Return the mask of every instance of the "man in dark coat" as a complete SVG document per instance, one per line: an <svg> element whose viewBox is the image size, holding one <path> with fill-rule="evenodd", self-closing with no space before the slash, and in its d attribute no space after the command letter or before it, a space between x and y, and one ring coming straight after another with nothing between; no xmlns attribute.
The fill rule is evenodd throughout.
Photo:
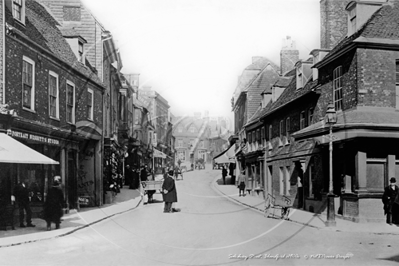
<svg viewBox="0 0 399 266"><path fill-rule="evenodd" d="M14 191L14 195L19 208L20 227L35 227L36 226L32 224L31 216L32 218L32 212L30 206L30 192L28 188L28 185L29 179L25 179L24 181L19 183L16 187ZM24 223L24 210L26 213L26 221L27 225L25 226Z"/></svg>
<svg viewBox="0 0 399 266"><path fill-rule="evenodd" d="M128 185L130 190L131 189L132 189L133 182L132 181L133 178L132 177L133 172L130 166L131 165L126 165L125 170L125 185Z"/></svg>
<svg viewBox="0 0 399 266"><path fill-rule="evenodd" d="M139 169L134 169L132 173L132 189L138 189L140 186L140 178Z"/></svg>
<svg viewBox="0 0 399 266"><path fill-rule="evenodd" d="M162 187L162 191L163 199L165 203L164 208L164 213L171 213L173 212L172 207L172 203L177 202L177 193L174 179L173 178L173 170L172 170L168 172L168 173L165 177Z"/></svg>
<svg viewBox="0 0 399 266"><path fill-rule="evenodd" d="M399 224L399 188L396 184L396 180L394 177L390 178L390 185L386 187L385 186L384 193L382 199L384 206L384 212L386 215L386 222L389 224Z"/></svg>
<svg viewBox="0 0 399 266"><path fill-rule="evenodd" d="M222 168L222 174L223 184L225 185L226 184L225 179L226 181L227 172L227 170L224 165Z"/></svg>
<svg viewBox="0 0 399 266"><path fill-rule="evenodd" d="M47 230L51 230L51 223L54 222L56 226L56 230L60 228L61 218L63 215L63 210L64 196L61 187L60 188L61 182L61 177L59 176L54 177L54 178L52 187L48 190L48 194L44 206L44 219L46 220L47 226Z"/></svg>

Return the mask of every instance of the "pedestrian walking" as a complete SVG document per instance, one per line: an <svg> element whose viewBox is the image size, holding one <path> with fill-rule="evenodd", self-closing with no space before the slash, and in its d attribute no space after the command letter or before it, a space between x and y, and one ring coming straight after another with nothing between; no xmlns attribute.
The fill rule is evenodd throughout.
<svg viewBox="0 0 399 266"><path fill-rule="evenodd" d="M245 195L246 179L245 170L243 170L240 174L238 178L238 184L239 192L239 196L245 196L246 194Z"/></svg>
<svg viewBox="0 0 399 266"><path fill-rule="evenodd" d="M48 191L47 197L44 206L44 219L47 224L47 230L50 231L51 229L51 223L55 223L56 229L60 229L61 217L63 216L63 212L64 196L61 187L61 176L54 176L52 187Z"/></svg>
<svg viewBox="0 0 399 266"><path fill-rule="evenodd" d="M224 165L223 167L222 165L222 176L224 186L226 183L227 170Z"/></svg>
<svg viewBox="0 0 399 266"><path fill-rule="evenodd" d="M384 206L384 213L386 216L386 222L389 224L399 224L399 188L396 184L396 178L392 177L390 179L390 185L389 185L384 189L384 193L382 199Z"/></svg>
<svg viewBox="0 0 399 266"><path fill-rule="evenodd" d="M172 170L168 172L168 173L165 177L162 187L162 194L164 202L164 213L171 213L173 212L172 207L172 203L178 202L177 201L177 193L174 179L173 178L173 170Z"/></svg>
<svg viewBox="0 0 399 266"><path fill-rule="evenodd" d="M27 177L24 181L19 183L16 187L14 191L13 196L15 196L17 204L18 204L19 212L20 227L34 227L36 226L32 224L32 212L30 207L31 193L29 190L28 186L29 180ZM24 217L25 219L24 211L26 214L26 226L24 223Z"/></svg>

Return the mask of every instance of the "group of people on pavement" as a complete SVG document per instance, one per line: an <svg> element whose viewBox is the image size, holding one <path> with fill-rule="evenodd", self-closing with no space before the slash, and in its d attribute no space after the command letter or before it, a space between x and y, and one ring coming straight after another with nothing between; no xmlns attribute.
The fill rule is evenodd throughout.
<svg viewBox="0 0 399 266"><path fill-rule="evenodd" d="M47 230L51 230L51 224L54 223L56 230L60 228L61 219L63 215L64 196L61 186L61 176L55 176L52 181L52 185L49 189L44 203L43 214L42 218L47 222ZM30 207L31 193L29 190L29 179L25 179L15 187L12 197L12 204L16 200L19 210L20 227L36 227L32 222L32 212ZM389 185L385 187L382 199L384 212L387 224L399 224L399 188L396 184L396 178L391 176ZM169 213L178 212L181 210L174 206L177 202L177 191L174 177L176 174L176 169L170 168L165 170L162 188L162 195L164 203L163 213ZM245 196L245 188L246 178L245 171L242 171L238 177L239 196ZM146 181L148 177L148 174L145 166L143 166L140 172L140 181ZM227 174L227 170L223 168L222 173L224 185L225 183L225 177ZM148 199L153 198L151 192Z"/></svg>
<svg viewBox="0 0 399 266"><path fill-rule="evenodd" d="M43 207L42 217L46 222L47 226L47 230L51 230L51 224L54 223L56 230L60 228L61 219L63 215L64 195L61 186L61 176L55 176L52 181L52 186L48 190ZM32 193L29 188L29 179L27 178L20 182L15 188L12 197L12 204L17 203L19 211L19 219L21 228L30 227L36 227L32 222L32 211L30 206L32 195Z"/></svg>

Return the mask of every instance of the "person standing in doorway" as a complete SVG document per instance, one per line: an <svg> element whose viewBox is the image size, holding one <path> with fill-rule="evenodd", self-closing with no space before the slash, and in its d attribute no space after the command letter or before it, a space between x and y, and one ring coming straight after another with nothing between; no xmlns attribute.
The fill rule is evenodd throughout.
<svg viewBox="0 0 399 266"><path fill-rule="evenodd" d="M24 181L19 183L16 187L13 193L16 199L17 205L18 203L19 213L20 227L34 227L36 226L32 224L31 216L32 218L32 212L30 206L30 192L28 188L29 179L27 177ZM24 219L25 217L24 212L26 212L26 226L24 223Z"/></svg>
<svg viewBox="0 0 399 266"><path fill-rule="evenodd" d="M227 170L225 166L222 166L222 175L223 183L225 186L226 182Z"/></svg>
<svg viewBox="0 0 399 266"><path fill-rule="evenodd" d="M164 202L164 213L171 213L173 212L172 208L172 204L176 202L177 202L177 193L174 179L173 178L173 171L169 171L167 175L165 177L162 187L162 194Z"/></svg>
<svg viewBox="0 0 399 266"><path fill-rule="evenodd" d="M399 224L399 188L396 184L396 178L392 177L390 179L390 185L386 187L385 186L384 193L382 199L384 206L384 212L386 216L386 222L389 224Z"/></svg>
<svg viewBox="0 0 399 266"><path fill-rule="evenodd" d="M61 187L61 176L54 176L52 187L48 190L48 194L44 206L44 218L47 224L47 230L50 231L52 222L56 224L56 229L60 229L61 217L63 216L63 212L64 196Z"/></svg>

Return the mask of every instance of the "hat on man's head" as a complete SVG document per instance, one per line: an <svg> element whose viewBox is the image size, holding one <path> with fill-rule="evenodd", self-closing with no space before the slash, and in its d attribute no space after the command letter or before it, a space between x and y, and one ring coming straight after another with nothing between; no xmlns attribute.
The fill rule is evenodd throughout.
<svg viewBox="0 0 399 266"><path fill-rule="evenodd" d="M390 183L396 183L396 178L392 177L390 179Z"/></svg>
<svg viewBox="0 0 399 266"><path fill-rule="evenodd" d="M55 185L59 185L61 182L61 177L59 176L55 176L53 180L53 184Z"/></svg>

